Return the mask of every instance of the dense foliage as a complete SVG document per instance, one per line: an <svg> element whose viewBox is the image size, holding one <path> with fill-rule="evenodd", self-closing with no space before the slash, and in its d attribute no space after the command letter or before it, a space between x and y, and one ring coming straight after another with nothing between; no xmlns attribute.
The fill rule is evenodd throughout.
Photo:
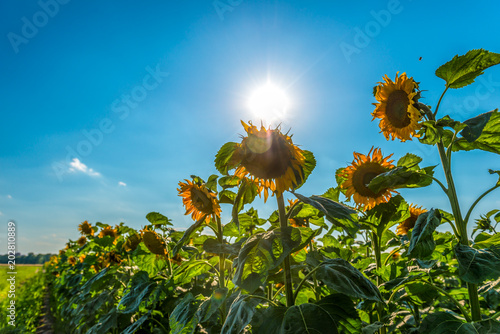
<svg viewBox="0 0 500 334"><path fill-rule="evenodd" d="M184 205L195 221L186 231L176 230L166 216L156 212L147 214L148 224L139 232L123 224L114 227L100 223L79 225L83 238L70 242L46 267L52 286L53 313L58 320L58 333L351 333L500 333L500 235L495 228L500 219L500 211L494 207L477 220L473 235L466 234L473 209L482 198L500 186L500 171L491 170L492 184L463 215L451 172L452 152L480 149L500 155L500 112L494 110L463 121L452 120L448 115L437 119L440 101L434 109L420 102L420 84L403 74L393 82L387 77L373 90L377 101L374 116L387 140L414 140L437 148L446 181L434 177L435 166L422 167L423 159L413 154L397 157L383 156L379 149L373 149L366 155L355 152L353 164L336 171L337 185L326 186L321 195L307 195L297 192L316 165L312 153L298 148L287 134L243 123L247 136L239 143L226 143L217 154L215 162L220 175L211 175L205 180L196 176L179 184ZM436 71L436 75L446 81L444 92L471 84L485 69L500 62L500 55L482 50L474 50L456 57ZM451 212L436 208L420 208L407 202L395 189L424 187L436 182L450 201ZM270 217L260 217L251 204L262 193L270 206L274 195L277 209ZM232 213L230 221L222 222L220 210ZM288 191L295 199L285 206L283 194ZM435 229L443 223L451 227L450 232L440 232Z"/></svg>

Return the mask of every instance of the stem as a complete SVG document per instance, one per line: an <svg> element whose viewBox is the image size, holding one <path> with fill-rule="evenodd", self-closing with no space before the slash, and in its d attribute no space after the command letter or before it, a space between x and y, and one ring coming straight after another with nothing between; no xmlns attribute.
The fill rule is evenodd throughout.
<svg viewBox="0 0 500 334"><path fill-rule="evenodd" d="M450 202L460 238L460 242L462 245L469 246L469 243L466 225L462 217L455 187L448 158L446 155L442 139L437 145L441 161L447 182L448 186L448 192L447 194ZM467 283L469 297L469 301L471 308L472 320L477 321L481 320L480 306L477 288L477 284Z"/></svg>
<svg viewBox="0 0 500 334"><path fill-rule="evenodd" d="M282 287L278 289L276 293L274 295L272 299L273 300L275 300L279 294L285 287L284 284Z"/></svg>
<svg viewBox="0 0 500 334"><path fill-rule="evenodd" d="M435 182L439 184L442 189L445 193L446 194L448 194L448 190L440 180L430 175L426 174L419 174L425 177L428 177L434 180Z"/></svg>
<svg viewBox="0 0 500 334"><path fill-rule="evenodd" d="M378 269L382 267L381 257L380 240L378 235L374 232L372 232L372 239L373 247L375 255L376 263L376 268ZM377 304L377 308L378 320L383 323L384 323L383 319L384 315L384 306L381 302ZM380 334L386 334L386 329L385 327L381 327L379 331ZM380 278L377 274L376 281L378 287L382 283Z"/></svg>
<svg viewBox="0 0 500 334"><path fill-rule="evenodd" d="M468 211L464 220L464 223L467 224L471 214L476 205L478 204L481 199L494 190L500 187L500 185L495 185L495 186L486 191L476 199L477 200L473 203Z"/></svg>
<svg viewBox="0 0 500 334"><path fill-rule="evenodd" d="M220 255L219 253L219 287L224 289L225 285L225 255L221 253ZM219 217L214 214L214 217L217 223L217 236L218 240L221 245L224 243L223 236L223 231L220 217Z"/></svg>
<svg viewBox="0 0 500 334"><path fill-rule="evenodd" d="M460 235L457 230L455 226L452 221L451 221L445 217L442 217L445 221L449 223L452 228L454 233L458 240L459 238L460 240Z"/></svg>
<svg viewBox="0 0 500 334"><path fill-rule="evenodd" d="M320 294L318 291L318 283L315 273L313 277L314 290L316 301L319 301L320 299ZM312 240L309 242L309 246L312 253L315 250L313 245Z"/></svg>
<svg viewBox="0 0 500 334"><path fill-rule="evenodd" d="M152 319L157 323L158 323L163 330L167 333L168 332L164 326L156 319L153 317L150 318Z"/></svg>
<svg viewBox="0 0 500 334"><path fill-rule="evenodd" d="M294 300L292 283L291 279L290 258L288 254L284 260L284 268L285 282L286 302L288 308L294 305ZM278 208L279 213L280 227L283 231L287 226L285 207L283 196L281 193L277 198Z"/></svg>
<svg viewBox="0 0 500 334"><path fill-rule="evenodd" d="M274 305L274 306L278 306L275 302L265 297L257 295L249 295L244 299L249 298L251 298L260 299L268 302Z"/></svg>
<svg viewBox="0 0 500 334"><path fill-rule="evenodd" d="M434 113L433 115L434 117L435 118L439 109L439 108L441 101L449 87L447 85L446 87L439 99Z"/></svg>
<svg viewBox="0 0 500 334"><path fill-rule="evenodd" d="M403 246L401 246L397 248L390 252L390 253L385 260L383 264L385 266L387 265L389 260L395 253L403 248Z"/></svg>
<svg viewBox="0 0 500 334"><path fill-rule="evenodd" d="M314 274L321 266L323 264L319 264L319 265L312 269L302 280L297 287L297 288L295 292L293 298L295 302L296 297L297 297L300 290L302 286L310 276Z"/></svg>

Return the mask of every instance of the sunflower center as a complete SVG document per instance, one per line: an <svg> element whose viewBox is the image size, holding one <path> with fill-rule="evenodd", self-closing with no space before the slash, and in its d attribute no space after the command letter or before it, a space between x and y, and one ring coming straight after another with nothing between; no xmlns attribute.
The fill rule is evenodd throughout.
<svg viewBox="0 0 500 334"><path fill-rule="evenodd" d="M212 203L211 201L204 192L199 190L195 188L191 188L191 196L192 202L194 206L197 210L202 212L206 214L208 214L212 213L213 209Z"/></svg>
<svg viewBox="0 0 500 334"><path fill-rule="evenodd" d="M284 175L291 164L291 153L286 141L278 136L273 134L266 140L267 145L261 144L262 138L251 136L249 136L247 145L248 149L242 160L241 164L247 169L249 173L256 177L263 179L273 179L278 178ZM261 145L256 145L255 143L259 143Z"/></svg>
<svg viewBox="0 0 500 334"><path fill-rule="evenodd" d="M377 163L370 162L362 165L354 172L352 182L354 189L355 187L356 192L363 196L370 197L377 197L386 190L382 189L379 193L374 193L368 186L372 179L378 175L385 172L385 168L381 166Z"/></svg>
<svg viewBox="0 0 500 334"><path fill-rule="evenodd" d="M386 110L386 114L388 119L394 127L399 128L403 128L407 126L412 122L408 115L408 108L409 102L408 95L405 91L401 90L396 90L390 94L388 98Z"/></svg>

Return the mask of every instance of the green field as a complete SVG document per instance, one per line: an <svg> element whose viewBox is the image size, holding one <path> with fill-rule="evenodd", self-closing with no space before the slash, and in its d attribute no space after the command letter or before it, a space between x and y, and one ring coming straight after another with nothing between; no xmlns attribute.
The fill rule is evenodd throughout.
<svg viewBox="0 0 500 334"><path fill-rule="evenodd" d="M16 289L19 288L20 284L36 274L38 271L42 270L42 265L18 265L15 270L16 274ZM0 267L0 300L5 298L7 295L8 283L7 279L8 277L7 272L11 272L10 271L7 265L1 264Z"/></svg>

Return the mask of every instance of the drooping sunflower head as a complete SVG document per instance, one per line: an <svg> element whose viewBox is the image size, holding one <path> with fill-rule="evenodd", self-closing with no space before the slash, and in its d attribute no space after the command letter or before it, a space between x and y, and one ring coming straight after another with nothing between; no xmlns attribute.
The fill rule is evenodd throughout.
<svg viewBox="0 0 500 334"><path fill-rule="evenodd" d="M371 190L368 185L374 177L387 171L394 167L393 160L389 160L393 154L383 157L379 148L375 149L372 147L367 156L356 152L353 153L354 157L353 163L339 172L339 176L345 179L340 187L345 190L346 197L350 199L352 197L357 207L366 211L371 209L378 204L388 202L393 193L398 193L391 189L383 189L376 193Z"/></svg>
<svg viewBox="0 0 500 334"><path fill-rule="evenodd" d="M73 266L77 263L77 261L75 257L74 256L70 256L68 259L68 263Z"/></svg>
<svg viewBox="0 0 500 334"><path fill-rule="evenodd" d="M306 157L304 151L302 150L293 143L291 137L286 134L281 133L280 128L272 129L267 129L263 126L259 129L251 123L247 124L242 121L242 124L248 136L242 138L241 144L237 144L231 158L228 162L229 169L236 168L235 176L239 178L249 178L255 181L258 185L260 190L264 190L264 199L267 200L269 188L273 194L281 195L285 191L297 188L305 179L305 173Z"/></svg>
<svg viewBox="0 0 500 334"><path fill-rule="evenodd" d="M85 236L81 236L77 241L77 244L81 247L82 247L86 244L87 240Z"/></svg>
<svg viewBox="0 0 500 334"><path fill-rule="evenodd" d="M147 227L141 231L142 239L142 240L147 248L154 254L161 255L165 255L167 254L166 245L162 237L155 232L150 230Z"/></svg>
<svg viewBox="0 0 500 334"><path fill-rule="evenodd" d="M111 266L116 264L120 264L121 262L121 257L118 253L114 251L109 251L111 252L108 252L102 256L102 265L105 267Z"/></svg>
<svg viewBox="0 0 500 334"><path fill-rule="evenodd" d="M127 238L123 246L123 247L127 252L134 251L142 240L141 235L137 233L134 233Z"/></svg>
<svg viewBox="0 0 500 334"><path fill-rule="evenodd" d="M88 236L92 236L94 235L94 231L91 224L87 221L84 221L79 225L78 230L82 233L80 234Z"/></svg>
<svg viewBox="0 0 500 334"><path fill-rule="evenodd" d="M383 82L379 82L375 90L375 97L378 103L373 103L376 107L372 115L374 120L378 117L380 120L379 126L387 140L397 138L404 142L412 138L420 127L419 121L421 120L422 116L416 105L419 96L418 85L412 78L408 78L405 72L398 77L397 73L394 83L386 74Z"/></svg>
<svg viewBox="0 0 500 334"><path fill-rule="evenodd" d="M425 212L427 212L427 210L423 209L412 204L411 204L409 208L410 213L410 217L405 220L398 225L396 230L396 234L399 235L407 235L409 231L410 230L414 227L419 215Z"/></svg>
<svg viewBox="0 0 500 334"><path fill-rule="evenodd" d="M116 229L114 229L110 226L107 226L101 230L99 234L99 237L102 238L109 236L114 239L115 239L118 237L118 233Z"/></svg>
<svg viewBox="0 0 500 334"><path fill-rule="evenodd" d="M191 213L193 220L198 220L206 215L206 219L210 221L210 217L213 213L220 218L221 209L217 199L217 196L203 184L196 183L185 179L186 183L180 181L178 190L179 194L182 198L183 204L186 209L186 215Z"/></svg>

